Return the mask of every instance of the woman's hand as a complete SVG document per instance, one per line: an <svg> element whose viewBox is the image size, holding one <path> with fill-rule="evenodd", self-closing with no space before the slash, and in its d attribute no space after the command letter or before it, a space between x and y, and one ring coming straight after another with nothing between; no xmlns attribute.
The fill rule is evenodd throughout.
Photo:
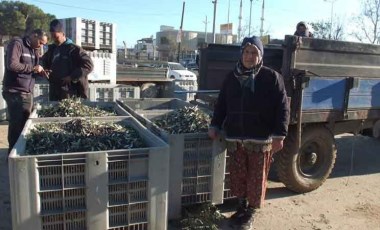
<svg viewBox="0 0 380 230"><path fill-rule="evenodd" d="M273 153L275 153L279 151L283 148L283 139L281 138L273 138L272 143L272 149Z"/></svg>
<svg viewBox="0 0 380 230"><path fill-rule="evenodd" d="M211 126L208 130L208 136L211 137L209 138L213 140L217 138L219 134L217 129L216 129L212 127Z"/></svg>

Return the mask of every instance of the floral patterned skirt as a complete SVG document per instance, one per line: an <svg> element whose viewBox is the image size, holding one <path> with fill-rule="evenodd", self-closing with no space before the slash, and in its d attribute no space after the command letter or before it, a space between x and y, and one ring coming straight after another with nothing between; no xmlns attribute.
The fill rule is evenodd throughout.
<svg viewBox="0 0 380 230"><path fill-rule="evenodd" d="M263 206L265 198L267 183L267 179L272 159L271 144L271 140L265 141L243 140L245 141L227 140L227 150L230 157L229 168L231 181L230 182L231 191L233 195L239 198L247 198L250 206L254 208L259 208Z"/></svg>

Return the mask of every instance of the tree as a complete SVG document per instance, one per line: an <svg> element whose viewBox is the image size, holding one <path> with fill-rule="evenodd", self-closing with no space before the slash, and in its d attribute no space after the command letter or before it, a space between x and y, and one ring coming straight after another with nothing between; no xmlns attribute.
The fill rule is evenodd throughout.
<svg viewBox="0 0 380 230"><path fill-rule="evenodd" d="M9 36L21 36L30 31L34 29L39 29L48 30L50 21L56 17L50 14L46 14L38 7L21 2L17 1L1 1L0 4L0 43L2 40L2 36L6 35Z"/></svg>
<svg viewBox="0 0 380 230"><path fill-rule="evenodd" d="M315 38L327 39L336 40L343 40L344 36L344 30L343 25L339 19L336 19L336 21L332 28L331 32L331 36L330 38L330 33L331 23L325 21L311 22L310 25L312 29L313 34Z"/></svg>
<svg viewBox="0 0 380 230"><path fill-rule="evenodd" d="M359 41L364 42L368 42L374 44L380 44L380 0L362 0L362 10L361 15L358 16L355 21L356 26L354 27L358 30L352 33Z"/></svg>
<svg viewBox="0 0 380 230"><path fill-rule="evenodd" d="M247 20L242 26L240 37L241 38L236 38L239 40L237 41L242 41L244 38L245 37L256 35L254 36L260 36L260 27L257 25L251 25L251 29L249 30L249 21ZM263 33L265 35L269 34L270 31L267 27ZM250 31L250 35L249 36L249 31Z"/></svg>

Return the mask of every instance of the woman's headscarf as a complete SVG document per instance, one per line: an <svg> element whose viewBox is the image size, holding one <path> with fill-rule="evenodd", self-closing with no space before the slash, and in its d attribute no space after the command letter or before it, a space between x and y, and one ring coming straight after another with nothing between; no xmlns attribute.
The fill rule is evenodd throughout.
<svg viewBox="0 0 380 230"><path fill-rule="evenodd" d="M242 86L250 88L253 93L254 91L254 79L257 74L260 70L263 64L263 60L264 50L263 45L259 37L254 36L252 37L245 37L241 45L241 57L238 61L234 69L234 74L237 78ZM250 45L254 45L259 49L260 53L261 59L257 65L252 68L247 68L243 65L242 60L242 56L245 48Z"/></svg>

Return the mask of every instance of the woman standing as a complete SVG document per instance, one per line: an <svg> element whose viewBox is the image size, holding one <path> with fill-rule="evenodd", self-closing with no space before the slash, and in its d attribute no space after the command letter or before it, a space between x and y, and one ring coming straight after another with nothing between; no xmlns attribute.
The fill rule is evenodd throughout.
<svg viewBox="0 0 380 230"><path fill-rule="evenodd" d="M263 204L265 197L267 178L272 158L272 154L282 149L284 139L287 134L289 119L289 108L283 80L281 75L275 71L263 65L263 59L264 49L261 41L257 36L244 38L241 47L241 57L238 61L233 71L229 73L224 82L214 109L214 113L208 133L211 139L217 138L219 130L223 129L226 135L227 149L230 159L231 193L239 198L239 206L236 213L231 217L231 221L243 229L251 229L253 222L253 216L255 209L260 208Z"/></svg>

